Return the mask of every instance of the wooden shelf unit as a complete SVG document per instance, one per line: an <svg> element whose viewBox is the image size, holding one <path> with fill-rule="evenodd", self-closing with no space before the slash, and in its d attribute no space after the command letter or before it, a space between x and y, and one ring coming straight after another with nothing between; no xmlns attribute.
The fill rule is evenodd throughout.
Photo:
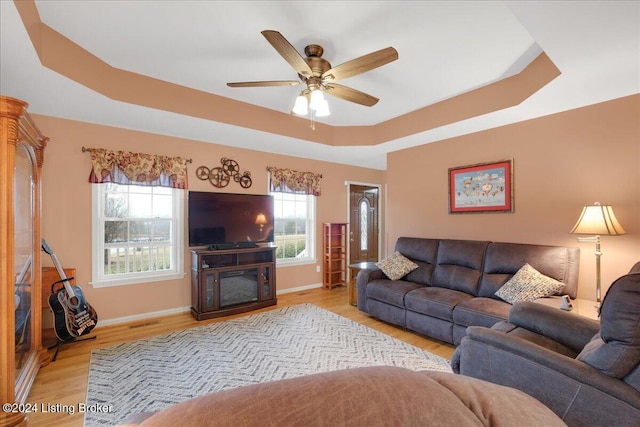
<svg viewBox="0 0 640 427"><path fill-rule="evenodd" d="M347 223L323 223L322 236L323 234L323 288L330 289L336 286L342 286L347 284L347 248L348 244L347 235Z"/></svg>
<svg viewBox="0 0 640 427"><path fill-rule="evenodd" d="M191 250L192 315L198 320L213 318L250 311L276 304L276 247L258 247L254 248L221 250Z"/></svg>

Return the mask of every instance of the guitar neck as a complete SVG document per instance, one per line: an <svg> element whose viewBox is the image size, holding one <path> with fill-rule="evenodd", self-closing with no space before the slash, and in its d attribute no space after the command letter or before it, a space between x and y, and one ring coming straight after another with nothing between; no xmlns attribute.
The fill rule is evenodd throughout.
<svg viewBox="0 0 640 427"><path fill-rule="evenodd" d="M29 268L31 265L32 259L32 255L30 254L21 271L19 274L17 280L16 278L16 283L21 283L29 270Z"/></svg>
<svg viewBox="0 0 640 427"><path fill-rule="evenodd" d="M58 273L63 282L64 286L69 298L75 297L75 295L69 279L67 277L57 257L53 252L50 255Z"/></svg>

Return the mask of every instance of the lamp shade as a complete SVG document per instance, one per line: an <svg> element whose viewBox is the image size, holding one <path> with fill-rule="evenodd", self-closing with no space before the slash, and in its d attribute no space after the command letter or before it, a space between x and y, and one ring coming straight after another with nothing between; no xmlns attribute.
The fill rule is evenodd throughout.
<svg viewBox="0 0 640 427"><path fill-rule="evenodd" d="M305 96L301 94L296 98L294 106L292 110L293 113L299 115L307 115L308 113L308 107L307 100Z"/></svg>
<svg viewBox="0 0 640 427"><path fill-rule="evenodd" d="M330 112L327 100L325 98L319 105L319 106L316 110L316 117L325 117L330 115Z"/></svg>
<svg viewBox="0 0 640 427"><path fill-rule="evenodd" d="M593 205L589 205L584 207L580 216L577 222L570 233L577 234L608 235L621 235L626 233L616 218L613 211L612 207L608 205L601 205L597 202Z"/></svg>
<svg viewBox="0 0 640 427"><path fill-rule="evenodd" d="M311 92L309 104L309 108L315 111L317 111L320 107L321 109L321 105L325 100L322 92L320 89L316 89Z"/></svg>
<svg viewBox="0 0 640 427"><path fill-rule="evenodd" d="M256 218L255 224L261 225L266 225L267 223L267 222L265 214L259 212Z"/></svg>

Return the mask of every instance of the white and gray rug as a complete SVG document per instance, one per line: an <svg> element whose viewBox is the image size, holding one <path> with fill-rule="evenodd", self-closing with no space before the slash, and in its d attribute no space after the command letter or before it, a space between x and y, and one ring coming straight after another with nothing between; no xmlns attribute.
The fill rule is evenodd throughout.
<svg viewBox="0 0 640 427"><path fill-rule="evenodd" d="M193 397L241 386L329 371L359 367L385 365L398 366L416 370L451 371L447 360L311 304L301 304L189 329L164 335L94 350L91 356L87 396L87 404L107 411L85 413L85 426L115 425L132 412L159 410Z"/></svg>

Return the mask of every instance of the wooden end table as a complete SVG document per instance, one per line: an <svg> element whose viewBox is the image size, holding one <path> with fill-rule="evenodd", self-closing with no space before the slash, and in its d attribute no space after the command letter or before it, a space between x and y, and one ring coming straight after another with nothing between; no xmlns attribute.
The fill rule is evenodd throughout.
<svg viewBox="0 0 640 427"><path fill-rule="evenodd" d="M366 269L372 269L377 267L375 262L360 262L348 265L349 273L348 291L349 295L349 303L354 306L357 305L357 294L356 279L357 275L361 270Z"/></svg>
<svg viewBox="0 0 640 427"><path fill-rule="evenodd" d="M598 314L598 310L596 307L596 302L594 301L583 299L573 299L572 301L573 309L568 313L571 313L582 316L587 317L593 320L599 320ZM535 302L560 309L561 303L561 297L553 296L546 298L542 298L535 300Z"/></svg>

